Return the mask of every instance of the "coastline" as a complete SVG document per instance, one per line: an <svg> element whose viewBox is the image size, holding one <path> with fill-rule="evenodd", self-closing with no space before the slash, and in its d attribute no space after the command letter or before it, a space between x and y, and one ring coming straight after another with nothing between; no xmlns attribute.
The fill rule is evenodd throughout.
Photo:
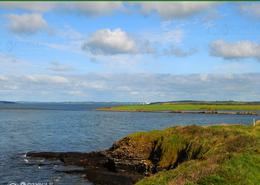
<svg viewBox="0 0 260 185"><path fill-rule="evenodd" d="M142 104L122 105L105 107L97 108L96 110L102 111L121 112L142 112L165 113L169 113L190 114L210 114L233 115L252 115L259 116L260 114L260 104L256 103L242 102L175 102L171 103L167 102L160 102L158 103Z"/></svg>
<svg viewBox="0 0 260 185"><path fill-rule="evenodd" d="M109 108L105 107L107 108L99 108L95 110L100 111L117 112L140 112L157 113L172 113L189 114L214 114L231 115L256 115L256 116L260 115L260 113L248 111L181 111L183 110L175 111L170 110L172 111L166 110L161 111L155 110L156 111L146 110L116 110Z"/></svg>
<svg viewBox="0 0 260 185"><path fill-rule="evenodd" d="M256 126L232 125L196 126L197 125L187 126L177 126L162 130L134 133L127 136L117 141L108 150L87 153L71 152L28 152L26 155L28 159L35 158L42 158L53 161L58 160L64 163L64 165L74 165L83 167L83 170L71 171L65 173L75 173L84 174L87 179L95 184L106 185L104 184L115 185L131 185L136 183L140 185L147 184L167 184L170 182L175 182L172 184L183 184L178 182L180 179L174 175L176 172L183 174L180 181L187 182L196 182L218 172L224 166L236 156L250 155L248 160L260 160L259 142L260 132L260 124L258 120ZM246 170L254 170L249 165ZM189 173L193 174L194 179L190 177ZM250 176L244 180L252 180ZM232 177L222 177L227 180ZM235 174L239 176L244 174ZM169 174L171 177L169 181ZM165 179L168 179L166 183Z"/></svg>

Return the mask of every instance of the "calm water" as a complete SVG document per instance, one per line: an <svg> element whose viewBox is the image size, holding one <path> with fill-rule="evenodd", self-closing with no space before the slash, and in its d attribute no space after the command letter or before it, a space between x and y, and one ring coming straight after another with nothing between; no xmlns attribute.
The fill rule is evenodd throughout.
<svg viewBox="0 0 260 185"><path fill-rule="evenodd" d="M161 113L138 113L116 112L110 112L94 111L98 107L107 106L112 105L103 103L93 104L33 104L11 105L0 105L0 184L7 184L11 182L28 182L32 183L39 182L54 182L54 184L91 184L78 175L69 175L56 170L62 170L60 166L56 165L42 165L44 166L32 165L33 161L26 161L23 154L29 151L86 151L101 150L110 147L114 141L132 132L160 129L176 125L205 124L228 123L235 123L250 124L253 118L260 119L260 116L224 115L183 114Z"/></svg>

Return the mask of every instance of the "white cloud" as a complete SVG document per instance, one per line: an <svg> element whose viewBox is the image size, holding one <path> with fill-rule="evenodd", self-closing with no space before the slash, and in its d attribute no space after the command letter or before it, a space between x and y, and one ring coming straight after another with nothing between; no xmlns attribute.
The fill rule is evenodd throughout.
<svg viewBox="0 0 260 185"><path fill-rule="evenodd" d="M225 59L237 59L254 58L258 60L260 59L260 44L255 43L250 41L243 41L231 42L227 42L222 40L218 40L211 43L211 55L224 58Z"/></svg>
<svg viewBox="0 0 260 185"><path fill-rule="evenodd" d="M26 75L26 80L34 83L49 83L64 84L69 83L69 80L66 78L62 76L58 76L42 75L28 75L27 77Z"/></svg>
<svg viewBox="0 0 260 185"><path fill-rule="evenodd" d="M59 12L68 13L74 13L89 16L97 16L106 15L111 13L116 10L122 10L123 6L121 2L1 2L0 5L0 9L19 9L36 12L44 12L54 10Z"/></svg>
<svg viewBox="0 0 260 185"><path fill-rule="evenodd" d="M184 18L192 16L203 11L207 10L217 3L201 2L146 2L144 3L138 3L141 7L141 11L146 14L153 12L155 12L159 14L162 18L167 20L174 19Z"/></svg>
<svg viewBox="0 0 260 185"><path fill-rule="evenodd" d="M56 3L37 2L36 2L0 2L0 9L19 9L31 11L37 12L41 12L48 11L52 9L56 6Z"/></svg>
<svg viewBox="0 0 260 185"><path fill-rule="evenodd" d="M135 41L124 31L119 28L113 30L107 29L105 29L99 30L92 34L85 44L82 46L83 50L91 52L92 54L103 55L127 54L137 52L137 47Z"/></svg>
<svg viewBox="0 0 260 185"><path fill-rule="evenodd" d="M243 4L239 6L240 11L245 14L248 15L254 16L255 17L260 18L260 4L258 3L252 3L250 4Z"/></svg>
<svg viewBox="0 0 260 185"><path fill-rule="evenodd" d="M41 14L36 13L32 13L30 14L20 14L22 15L15 14L11 14L7 15L8 21L9 19L8 27L13 33L18 34L33 34L38 32L47 28L48 25L44 18L43 18Z"/></svg>
<svg viewBox="0 0 260 185"><path fill-rule="evenodd" d="M58 5L59 10L60 9L64 12L70 13L68 12L77 13L78 13L82 15L91 16L97 16L106 15L111 13L115 11L115 10L119 10L123 8L122 3L120 2L86 2L70 3L72 2L66 3L66 2Z"/></svg>

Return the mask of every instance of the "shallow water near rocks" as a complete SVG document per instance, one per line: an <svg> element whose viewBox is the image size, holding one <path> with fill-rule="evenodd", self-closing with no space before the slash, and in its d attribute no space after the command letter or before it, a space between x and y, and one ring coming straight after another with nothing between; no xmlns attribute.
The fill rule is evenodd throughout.
<svg viewBox="0 0 260 185"><path fill-rule="evenodd" d="M63 168L58 161L57 164L46 161L30 161L23 154L29 151L54 151L58 152L63 151L74 151L87 152L91 151L102 150L111 146L113 142L130 133L138 131L145 131L170 127L176 125L189 125L193 124L208 125L222 123L231 123L251 124L253 119L260 119L260 116L246 115L217 115L195 114L158 113L126 112L111 112L95 111L96 108L106 106L112 106L108 103L52 103L45 103L29 104L24 103L13 105L0 105L0 184L8 184L12 182L19 183L24 182L29 183L46 182L50 182L54 184L91 184L80 175L63 173ZM66 171L76 167L66 167Z"/></svg>

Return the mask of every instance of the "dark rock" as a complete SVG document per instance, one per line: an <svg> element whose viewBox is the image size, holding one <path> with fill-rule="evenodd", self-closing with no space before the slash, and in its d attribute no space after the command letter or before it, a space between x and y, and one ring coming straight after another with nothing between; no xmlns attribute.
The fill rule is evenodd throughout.
<svg viewBox="0 0 260 185"><path fill-rule="evenodd" d="M88 168L86 171L86 178L90 181L94 183L96 185L131 185L133 184L142 178L143 178L143 176L139 174L126 172L117 173L105 170L102 170L94 168Z"/></svg>
<svg viewBox="0 0 260 185"><path fill-rule="evenodd" d="M30 158L42 158L50 160L58 160L64 163L64 165L74 165L84 167L84 170L73 170L63 171L64 173L75 174L85 174L87 179L95 184L99 185L132 185L143 177L146 170L146 166L142 161L136 160L128 160L117 158L113 158L108 149L107 151L97 152L84 153L76 152L28 152L26 156Z"/></svg>

